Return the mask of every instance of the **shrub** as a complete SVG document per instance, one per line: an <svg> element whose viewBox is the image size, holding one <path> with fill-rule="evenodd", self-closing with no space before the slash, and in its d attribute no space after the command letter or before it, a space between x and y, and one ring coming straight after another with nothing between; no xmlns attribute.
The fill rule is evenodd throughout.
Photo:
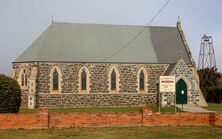
<svg viewBox="0 0 222 139"><path fill-rule="evenodd" d="M219 72L218 72L216 67L212 67L214 68L207 68L198 70L198 72L200 79L200 87L205 98L207 102L211 102L222 103L222 74Z"/></svg>
<svg viewBox="0 0 222 139"><path fill-rule="evenodd" d="M21 91L19 86L17 82L11 78L4 75L0 75L0 113L15 113L19 112L19 108L21 104Z"/></svg>
<svg viewBox="0 0 222 139"><path fill-rule="evenodd" d="M209 87L207 90L207 94L206 98L207 102L216 103L222 103L222 86L215 86L213 87Z"/></svg>

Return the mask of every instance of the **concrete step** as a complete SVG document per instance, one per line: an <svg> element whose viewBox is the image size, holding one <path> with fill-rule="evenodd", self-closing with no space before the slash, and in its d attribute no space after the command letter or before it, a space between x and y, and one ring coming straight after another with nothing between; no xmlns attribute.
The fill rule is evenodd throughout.
<svg viewBox="0 0 222 139"><path fill-rule="evenodd" d="M186 104L182 106L182 104L177 104L176 107L183 111L190 112L216 112L214 111L208 110L198 106L191 106Z"/></svg>

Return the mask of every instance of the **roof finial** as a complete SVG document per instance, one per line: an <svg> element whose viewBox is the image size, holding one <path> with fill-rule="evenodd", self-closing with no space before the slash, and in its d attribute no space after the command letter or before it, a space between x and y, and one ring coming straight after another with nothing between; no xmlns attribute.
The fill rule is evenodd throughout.
<svg viewBox="0 0 222 139"><path fill-rule="evenodd" d="M180 20L181 20L180 16L178 16L177 27L179 30L182 30L182 28Z"/></svg>

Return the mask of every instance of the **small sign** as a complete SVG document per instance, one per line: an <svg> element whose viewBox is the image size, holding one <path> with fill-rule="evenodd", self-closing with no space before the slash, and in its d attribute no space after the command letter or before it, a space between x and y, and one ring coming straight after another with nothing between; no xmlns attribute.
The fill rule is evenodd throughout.
<svg viewBox="0 0 222 139"><path fill-rule="evenodd" d="M182 89L181 94L184 94L184 90L183 91Z"/></svg>
<svg viewBox="0 0 222 139"><path fill-rule="evenodd" d="M160 80L159 85L160 92L175 92L175 76L160 76Z"/></svg>

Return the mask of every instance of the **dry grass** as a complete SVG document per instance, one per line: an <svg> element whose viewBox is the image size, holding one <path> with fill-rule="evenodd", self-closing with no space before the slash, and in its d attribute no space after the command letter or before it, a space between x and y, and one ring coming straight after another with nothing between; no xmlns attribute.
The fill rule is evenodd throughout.
<svg viewBox="0 0 222 139"><path fill-rule="evenodd" d="M179 138L198 139L200 138L205 139L221 139L222 137L222 128L208 126L210 127L198 127L189 126L185 127L93 127L77 128L55 129L33 130L26 130L22 129L18 130L0 130L0 139L52 139L50 138L55 139L56 138L61 139L65 138L74 139L150 139L148 138L157 139L175 139Z"/></svg>
<svg viewBox="0 0 222 139"><path fill-rule="evenodd" d="M206 109L215 111L219 111L222 112L222 103L208 103L208 107Z"/></svg>

